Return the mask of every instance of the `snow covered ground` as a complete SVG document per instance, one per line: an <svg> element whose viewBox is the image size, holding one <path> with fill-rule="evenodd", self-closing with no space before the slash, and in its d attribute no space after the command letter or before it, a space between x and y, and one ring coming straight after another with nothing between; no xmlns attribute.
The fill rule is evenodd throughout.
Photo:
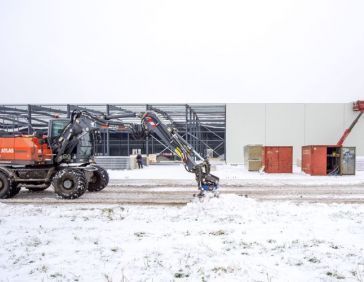
<svg viewBox="0 0 364 282"><path fill-rule="evenodd" d="M335 192L348 189L349 196L362 196L361 190L364 184L364 172L358 171L356 176L308 176L295 167L294 174L268 174L245 171L243 166L217 164L214 173L221 178L221 197L217 199L207 199L203 202L193 201L184 206L160 206L107 204L106 198L116 199L115 194L133 197L153 192L153 197L160 198L163 192L174 199L179 190L195 189L194 176L184 170L183 165L163 165L146 167L142 170L109 171L112 186L97 194L86 193L83 198L102 199L95 204L81 203L82 198L72 203L58 200L47 202L50 191L35 193L23 191L16 197L0 205L0 281L334 281L339 280L364 282L364 204L316 204L307 202L295 203L288 201L259 201L235 195L237 189L245 189L243 195L251 191L272 193L272 190L295 191L300 195L321 189L323 194L331 199L339 196ZM30 205L10 202L34 197L43 202Z"/></svg>
<svg viewBox="0 0 364 282"><path fill-rule="evenodd" d="M181 207L119 206L79 205L75 204L58 206L50 205L39 206L0 204L0 281L228 281L335 281L339 279L347 281L364 281L364 205L317 204L281 202L260 202L234 195L223 195L218 199L209 199L202 203L193 202Z"/></svg>
<svg viewBox="0 0 364 282"><path fill-rule="evenodd" d="M284 185L297 186L307 186L360 185L364 185L364 171L357 171L355 176L312 176L304 173L298 167L294 167L294 172L291 174L272 174L256 172L250 172L244 169L244 166L240 165L234 165L218 164L214 166L216 170L211 172L220 178L221 185L238 185L247 186L251 185L266 186L280 186ZM181 164L170 165L152 165L148 166L143 169L129 170L108 170L111 179L114 183L118 183L118 180L146 179L155 180L190 180L194 181L194 175L187 172Z"/></svg>

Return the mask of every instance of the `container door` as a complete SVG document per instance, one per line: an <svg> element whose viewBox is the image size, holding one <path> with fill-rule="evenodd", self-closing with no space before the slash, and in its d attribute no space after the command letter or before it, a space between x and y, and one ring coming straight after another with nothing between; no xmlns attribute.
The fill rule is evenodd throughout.
<svg viewBox="0 0 364 282"><path fill-rule="evenodd" d="M343 175L355 175L356 155L355 151L355 147L342 147L341 150L340 169L340 174Z"/></svg>
<svg viewBox="0 0 364 282"><path fill-rule="evenodd" d="M277 173L279 168L278 162L279 158L279 151L277 147L266 147L265 158L266 156L265 163L265 171L269 173Z"/></svg>
<svg viewBox="0 0 364 282"><path fill-rule="evenodd" d="M302 162L301 166L302 170L303 171L308 174L311 174L311 159L312 153L311 155L312 147L310 146L305 146L303 147L302 148Z"/></svg>
<svg viewBox="0 0 364 282"><path fill-rule="evenodd" d="M327 175L327 147L325 146L314 146L312 147L311 164L311 175Z"/></svg>
<svg viewBox="0 0 364 282"><path fill-rule="evenodd" d="M279 172L282 173L292 173L293 157L293 148L291 147L283 147L279 148Z"/></svg>

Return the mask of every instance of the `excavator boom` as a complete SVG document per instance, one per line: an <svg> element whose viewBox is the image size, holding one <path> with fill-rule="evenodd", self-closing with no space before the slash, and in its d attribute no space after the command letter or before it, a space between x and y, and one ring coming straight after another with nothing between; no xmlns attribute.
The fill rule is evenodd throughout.
<svg viewBox="0 0 364 282"><path fill-rule="evenodd" d="M216 176L210 173L211 166L208 160L203 158L199 153L194 150L191 145L186 142L178 132L177 129L163 123L155 112L151 111L147 111L141 116L142 123L142 127L146 135L152 133L159 137L162 142L173 152L180 157L184 164L187 171L195 174L195 176L200 192L199 196L203 196L206 191L210 191L217 195L217 190L219 186L219 178Z"/></svg>
<svg viewBox="0 0 364 282"><path fill-rule="evenodd" d="M117 119L129 117L138 117L142 120L140 125L130 124L127 130L137 138L145 137L151 134L157 135L161 142L165 144L170 150L180 157L184 164L187 171L194 174L200 191L200 196L206 191L212 191L215 193L219 185L219 178L210 173L211 166L208 160L203 158L191 145L187 143L174 127L167 125L161 121L156 112L152 111L148 111L144 113L135 114L105 115L98 117L84 111L74 111L71 116L70 122L65 127L58 138L52 144L52 149L55 154L55 163L67 162L82 136L94 130L112 125L121 125L125 127L124 123Z"/></svg>
<svg viewBox="0 0 364 282"><path fill-rule="evenodd" d="M341 137L338 142L337 145L342 146L352 130L355 126L363 114L364 112L364 101L357 101L353 103L353 111L355 111L359 112L358 116L357 116L349 127L349 128L346 129Z"/></svg>

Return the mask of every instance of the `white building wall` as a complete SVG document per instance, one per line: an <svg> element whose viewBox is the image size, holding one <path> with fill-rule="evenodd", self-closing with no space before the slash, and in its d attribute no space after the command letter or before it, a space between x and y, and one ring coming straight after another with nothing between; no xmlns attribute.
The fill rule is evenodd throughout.
<svg viewBox="0 0 364 282"><path fill-rule="evenodd" d="M265 144L265 124L266 120L265 111L265 104L234 104L226 104L226 161L229 163L243 163L244 150L243 149L246 144Z"/></svg>
<svg viewBox="0 0 364 282"><path fill-rule="evenodd" d="M320 144L336 144L346 128L347 128L358 114L353 112L351 103L344 104L227 104L226 109L226 159L228 163L243 163L243 147L248 144L279 145L290 145L294 147L294 162L301 158L301 148L303 145ZM357 147L357 155L364 155L364 115L350 134L344 145Z"/></svg>
<svg viewBox="0 0 364 282"><path fill-rule="evenodd" d="M279 146L294 146L294 161L296 161L298 156L297 155L295 149L299 147L304 139L304 130L301 129L304 127L304 104L266 104L266 130L265 145L270 146L278 145Z"/></svg>
<svg viewBox="0 0 364 282"><path fill-rule="evenodd" d="M344 112L345 104L305 104L305 139L303 143L308 145L313 144L336 144L340 138L344 131Z"/></svg>

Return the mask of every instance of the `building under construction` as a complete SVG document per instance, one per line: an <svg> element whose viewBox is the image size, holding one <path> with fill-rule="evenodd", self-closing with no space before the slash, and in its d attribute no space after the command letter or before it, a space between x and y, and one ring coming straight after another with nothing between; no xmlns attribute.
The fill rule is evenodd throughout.
<svg viewBox="0 0 364 282"><path fill-rule="evenodd" d="M95 115L117 115L137 113L148 111L153 111L157 113L165 124L169 124L178 129L181 136L190 143L200 155L224 159L225 151L226 106L223 104L204 104L200 105L196 104L191 105L185 104L165 104L161 105L139 104L104 104L94 105L80 104L76 105L72 104L52 105L48 104L46 105L4 105L0 106L0 126L1 130L9 132L19 132L27 134L32 134L37 131L47 130L49 120L54 119L59 119L70 118L72 111L76 109L80 110L84 110ZM127 156L138 150L143 154L155 154L173 160L174 156L168 147L164 144L156 137L152 135L146 138L140 139L136 139L127 132L120 130L109 128L100 129L97 142L93 142L95 145L95 153L99 156ZM140 123L140 119L136 117L122 118L122 122L126 124L136 124Z"/></svg>
<svg viewBox="0 0 364 282"><path fill-rule="evenodd" d="M244 157L244 146L248 144L260 144L268 146L293 146L294 161L301 158L301 147L305 145L321 144L332 145L336 144L345 130L355 118L356 114L353 110L352 103L298 104L279 103L275 104L238 104L95 104L91 105L83 104L64 104L52 105L48 104L32 105L0 105L0 129L4 131L30 133L41 130L46 130L50 119L70 117L71 112L75 109L85 110L94 114L123 114L144 112L150 110L157 112L163 121L171 124L178 129L180 134L203 156L208 156L225 160L229 163L243 163ZM133 153L133 149L140 149L142 154L157 154L168 159L173 159L172 153L158 138L151 136L146 139L135 140L125 132L105 128L101 130L95 150L98 156L127 156ZM346 140L344 145L356 147L356 153L359 157L364 155L364 124L362 116L353 130ZM123 123L139 123L138 118L125 118Z"/></svg>

